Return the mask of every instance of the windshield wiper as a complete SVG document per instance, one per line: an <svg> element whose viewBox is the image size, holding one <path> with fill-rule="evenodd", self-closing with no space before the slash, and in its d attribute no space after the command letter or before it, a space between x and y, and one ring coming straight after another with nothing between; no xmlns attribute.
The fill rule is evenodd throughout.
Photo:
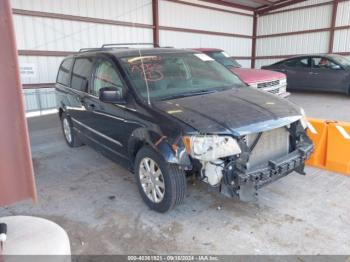
<svg viewBox="0 0 350 262"><path fill-rule="evenodd" d="M166 100L178 98L193 96L207 94L218 92L218 90L196 90L194 91L183 93L173 95L162 98L161 100Z"/></svg>

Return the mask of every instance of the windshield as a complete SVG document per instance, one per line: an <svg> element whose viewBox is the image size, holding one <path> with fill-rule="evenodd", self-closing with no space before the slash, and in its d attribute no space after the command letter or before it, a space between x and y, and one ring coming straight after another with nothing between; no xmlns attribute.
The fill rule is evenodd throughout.
<svg viewBox="0 0 350 262"><path fill-rule="evenodd" d="M332 57L334 61L343 66L343 67L350 68L350 59L343 56L337 55L333 55Z"/></svg>
<svg viewBox="0 0 350 262"><path fill-rule="evenodd" d="M240 68L241 66L236 60L229 56L226 52L222 51L217 51L215 52L209 52L208 55L223 65L227 67Z"/></svg>
<svg viewBox="0 0 350 262"><path fill-rule="evenodd" d="M244 86L240 79L235 76L231 72L208 56L201 53L168 53L166 54L145 55L129 57L125 57L121 59L123 68L124 68L133 86L140 95L144 98L148 98L147 90L149 90L149 98L155 100L171 99L177 97L194 95L208 92L212 92L229 89L233 87L239 87Z"/></svg>

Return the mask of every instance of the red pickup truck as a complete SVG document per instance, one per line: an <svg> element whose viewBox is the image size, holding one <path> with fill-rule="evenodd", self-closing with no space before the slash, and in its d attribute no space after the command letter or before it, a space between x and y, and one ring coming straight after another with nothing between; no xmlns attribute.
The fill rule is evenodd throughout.
<svg viewBox="0 0 350 262"><path fill-rule="evenodd" d="M241 65L234 59L221 49L207 48L197 48L193 50L197 50L206 54L215 60L229 69L235 74L244 82L250 86L256 88L272 93L284 98L291 94L286 91L287 85L287 80L285 74L267 70L241 68Z"/></svg>

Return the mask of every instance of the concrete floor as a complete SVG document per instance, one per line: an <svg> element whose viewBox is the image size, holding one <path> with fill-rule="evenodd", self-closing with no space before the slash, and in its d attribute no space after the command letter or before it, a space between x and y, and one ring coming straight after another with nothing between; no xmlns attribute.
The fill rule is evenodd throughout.
<svg viewBox="0 0 350 262"><path fill-rule="evenodd" d="M307 116L317 118L322 118L330 120L345 121L350 122L350 97L345 95L340 94L324 93L316 93L304 92L302 93L292 93L290 100L295 103L301 106L305 109Z"/></svg>
<svg viewBox="0 0 350 262"><path fill-rule="evenodd" d="M20 203L10 207L0 209L0 216L15 215L32 215L52 219L68 231L74 255L75 254L206 254L350 254L350 177L340 175L308 167L306 177L292 174L260 190L259 201L255 203L243 203L208 191L206 184L189 182L187 197L182 205L167 214L158 214L148 209L140 198L133 176L127 171L86 146L76 149L69 148L64 142L57 115L29 119L30 136L39 197L39 203L35 205L29 202ZM336 118L335 112L340 117L345 117L350 98L309 94L295 94L291 99L304 107L311 116Z"/></svg>

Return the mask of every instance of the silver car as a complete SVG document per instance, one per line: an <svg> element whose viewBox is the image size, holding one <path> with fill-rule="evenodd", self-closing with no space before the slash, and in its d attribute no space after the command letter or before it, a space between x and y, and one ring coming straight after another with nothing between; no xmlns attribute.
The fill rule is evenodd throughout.
<svg viewBox="0 0 350 262"><path fill-rule="evenodd" d="M271 65L261 67L264 69L273 70L287 74L288 90L298 90L321 91L325 91L343 93L350 95L350 59L343 56L332 54L325 55L305 55L286 59Z"/></svg>

